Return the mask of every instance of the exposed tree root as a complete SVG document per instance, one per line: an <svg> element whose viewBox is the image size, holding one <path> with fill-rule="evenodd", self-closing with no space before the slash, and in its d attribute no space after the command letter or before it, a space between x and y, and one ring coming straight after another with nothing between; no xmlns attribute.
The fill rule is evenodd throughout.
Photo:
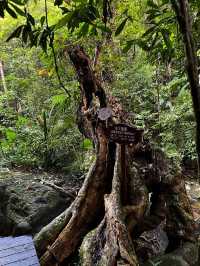
<svg viewBox="0 0 200 266"><path fill-rule="evenodd" d="M105 204L105 224L106 222L105 233L106 237L104 247L103 247L100 265L109 265L107 266L116 265L130 265L134 266L138 264L131 237L125 223L125 219L121 202L121 185L122 187L121 180L121 165L120 158L118 150L116 161L114 173L112 189L112 193L104 196Z"/></svg>
<svg viewBox="0 0 200 266"><path fill-rule="evenodd" d="M108 192L108 188L111 187L112 173L109 177L109 171L112 171L112 164L108 157L109 152L108 148L109 146L106 139L99 133L100 144L99 153L95 162L91 168L81 189L79 192L77 197L69 209L65 212L55 221L54 221L39 233L39 234L35 239L36 246L41 253L50 243L50 246L40 260L41 265L55 265L56 261L61 262L67 257L75 251L81 240L96 223L101 215L102 210L103 212L103 202L104 194ZM55 240L55 243L51 243Z"/></svg>
<svg viewBox="0 0 200 266"><path fill-rule="evenodd" d="M43 185L44 184L52 188L58 192L63 196L65 197L69 197L74 200L76 197L76 190L71 190L73 189L67 190L65 189L54 184L54 183L46 181L43 181Z"/></svg>
<svg viewBox="0 0 200 266"><path fill-rule="evenodd" d="M104 199L105 203L105 216L103 220L97 229L85 239L81 248L82 262L83 265L106 265L110 266L115 265L130 265L134 266L139 265L135 252L133 243L131 238L130 229L131 229L130 225L134 226L139 219L143 217L146 206L147 201L143 198L143 204L123 206L122 201L122 170L120 155L120 148L118 148L117 154L112 185L112 191L110 195L105 195ZM132 223L127 224L127 216L129 217L132 212L132 220L136 223L130 222ZM128 219L129 222L131 219Z"/></svg>

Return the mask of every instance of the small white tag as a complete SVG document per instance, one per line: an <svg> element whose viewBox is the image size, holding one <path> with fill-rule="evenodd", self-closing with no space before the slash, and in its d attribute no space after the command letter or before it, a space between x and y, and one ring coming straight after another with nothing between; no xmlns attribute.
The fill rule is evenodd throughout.
<svg viewBox="0 0 200 266"><path fill-rule="evenodd" d="M106 107L104 108L102 108L99 110L98 117L100 120L104 121L111 117L112 115L112 110L110 108Z"/></svg>

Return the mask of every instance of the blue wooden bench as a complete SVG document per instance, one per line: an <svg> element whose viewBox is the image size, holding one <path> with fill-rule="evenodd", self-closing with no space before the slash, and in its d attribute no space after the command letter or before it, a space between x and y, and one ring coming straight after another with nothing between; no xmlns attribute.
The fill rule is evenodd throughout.
<svg viewBox="0 0 200 266"><path fill-rule="evenodd" d="M5 265L12 266L40 266L39 262L34 245L33 241L31 236L20 236L18 237L0 237L0 266L7 266Z"/></svg>

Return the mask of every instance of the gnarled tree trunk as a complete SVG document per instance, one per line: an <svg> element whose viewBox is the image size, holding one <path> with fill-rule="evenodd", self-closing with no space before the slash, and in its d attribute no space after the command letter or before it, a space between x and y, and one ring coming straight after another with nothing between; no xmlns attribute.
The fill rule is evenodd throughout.
<svg viewBox="0 0 200 266"><path fill-rule="evenodd" d="M139 265L139 256L146 251L145 247L140 245L141 241L138 241L143 232L154 229L162 223L169 237L170 243L175 243L174 248L184 241L195 241L193 234L194 225L193 218L181 175L177 176L173 175L163 159L163 154L159 152L155 153L149 144L142 141L136 144L127 145L124 151L124 147L109 141L108 128L123 119L124 114L121 105L113 98L107 99L104 91L94 74L89 57L85 53L82 48L78 47L67 51L74 66L79 80L82 99L78 112L77 122L80 130L86 137L93 140L96 150L96 159L90 170L76 199L67 210L48 225L35 237L35 243L38 253L41 257L40 262L42 266L51 266L60 264L77 249L88 232L95 228L91 233L90 237L85 239L82 246L83 256L82 265ZM107 121L103 121L98 118L98 110L109 105L112 109L113 117L109 117ZM126 155L126 161L121 156L125 151ZM149 193L152 193L151 200L149 200Z"/></svg>

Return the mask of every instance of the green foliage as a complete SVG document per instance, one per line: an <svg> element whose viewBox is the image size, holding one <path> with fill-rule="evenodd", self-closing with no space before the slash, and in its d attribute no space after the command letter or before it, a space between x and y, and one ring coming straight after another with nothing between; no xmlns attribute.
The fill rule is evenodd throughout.
<svg viewBox="0 0 200 266"><path fill-rule="evenodd" d="M92 149L93 145L90 139L84 139L84 140L81 145L82 148L88 150L88 149Z"/></svg>
<svg viewBox="0 0 200 266"><path fill-rule="evenodd" d="M166 152L170 158L174 158L180 162L184 156L191 159L196 158L194 136L194 129L195 125L190 94L187 79L183 71L184 65L184 52L174 13L168 0L126 1L73 0L73 1L51 0L47 2L47 13L44 12L45 8L44 2L37 1L36 4L27 1L15 0L3 1L0 7L0 16L4 18L0 33L1 38L7 39L8 43L1 42L1 60L4 61L8 92L2 92L0 96L0 111L3 117L0 124L1 134L1 146L2 156L12 163L63 167L69 169L86 169L93 158L93 146L90 140L82 138L76 127L75 114L79 98L78 84L72 68L65 56L65 49L72 44L84 45L88 53L93 57L95 45L101 41L103 45L97 67L97 71L107 92L117 96L131 116L132 123L144 128L147 137ZM194 19L193 28L199 54L200 49L199 34L199 6L196 1L191 1L192 14ZM70 163L70 168L64 164Z"/></svg>
<svg viewBox="0 0 200 266"><path fill-rule="evenodd" d="M117 29L115 33L115 36L119 35L121 33L125 26L127 21L128 21L128 18L125 18L122 22Z"/></svg>
<svg viewBox="0 0 200 266"><path fill-rule="evenodd" d="M52 67L53 63L50 57L43 56L40 49L33 48L30 50L25 50L18 41L13 41L8 44L0 43L2 53L1 57L4 62L8 92L0 92L0 110L1 114L0 129L1 159L14 165L23 165L53 167L65 168L66 163L67 164L79 159L79 163L75 168L81 168L81 163L80 158L77 159L77 154L80 150L81 137L75 124L75 120L74 116L78 99L78 94L77 83L71 75L72 71L67 76L64 70L62 75L65 75L65 81L69 90L73 90L71 99L59 86L55 72ZM69 65L68 69L72 68Z"/></svg>

